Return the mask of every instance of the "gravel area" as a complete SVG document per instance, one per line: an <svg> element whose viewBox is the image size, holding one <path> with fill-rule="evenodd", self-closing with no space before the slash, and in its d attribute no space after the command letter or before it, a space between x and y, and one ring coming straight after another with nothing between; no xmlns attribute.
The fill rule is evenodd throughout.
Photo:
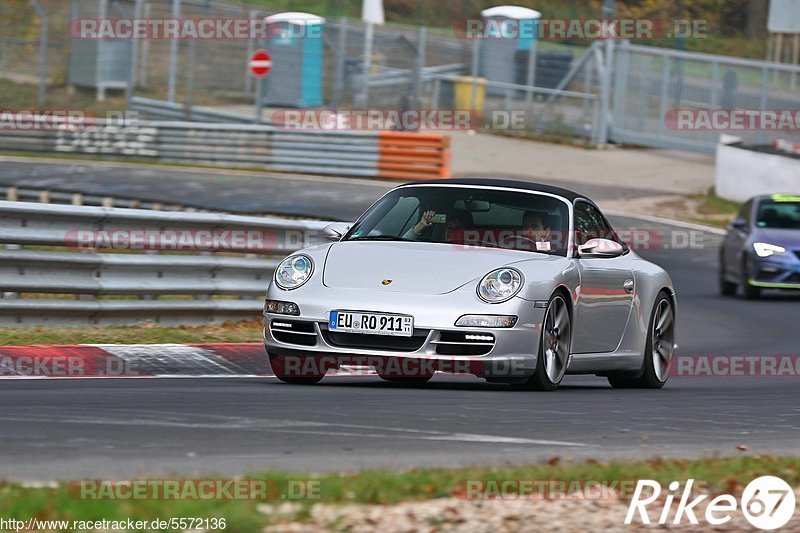
<svg viewBox="0 0 800 533"><path fill-rule="evenodd" d="M365 533L379 530L383 533L442 532L474 533L564 531L592 531L619 532L664 530L679 531L719 531L734 532L755 531L739 510L733 513L732 521L718 526L709 526L703 519L708 498L694 508L700 525L689 524L685 517L681 525L642 525L636 516L632 525L623 524L629 505L624 501L616 499L588 500L583 499L519 500L468 500L453 498L443 498L421 502L411 502L388 506L374 505L337 505L317 504L311 508L309 521L293 521L299 505L285 503L278 506L261 505L259 511L273 516L277 523L267 528L266 532L283 533L309 533L317 531L346 531L356 533ZM794 517L781 531L798 531L800 527L800 513L796 512ZM651 520L657 521L661 506L649 506ZM672 505L668 521L672 520L678 505L676 500ZM796 499L800 502L800 488L796 493Z"/></svg>

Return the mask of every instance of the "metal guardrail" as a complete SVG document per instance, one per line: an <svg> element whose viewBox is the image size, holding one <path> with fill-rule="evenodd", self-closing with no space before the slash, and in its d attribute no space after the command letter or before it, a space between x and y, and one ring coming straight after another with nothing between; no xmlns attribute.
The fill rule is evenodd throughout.
<svg viewBox="0 0 800 533"><path fill-rule="evenodd" d="M312 174L413 180L449 177L450 148L448 135L384 131L368 132L291 130L266 125L222 124L173 121L138 121L128 123L94 120L74 129L65 124L43 129L0 129L0 150L100 155L106 157L135 157L164 162L265 169Z"/></svg>
<svg viewBox="0 0 800 533"><path fill-rule="evenodd" d="M194 121L208 123L251 124L255 121L252 117L194 106L190 107L182 104L160 100L141 97L130 97L128 109L139 113L147 118L158 119L181 120Z"/></svg>
<svg viewBox="0 0 800 533"><path fill-rule="evenodd" d="M258 318L267 284L280 259L295 250L319 241L324 222L203 213L167 212L120 208L85 207L0 201L0 294L0 326L54 324L194 324Z"/></svg>

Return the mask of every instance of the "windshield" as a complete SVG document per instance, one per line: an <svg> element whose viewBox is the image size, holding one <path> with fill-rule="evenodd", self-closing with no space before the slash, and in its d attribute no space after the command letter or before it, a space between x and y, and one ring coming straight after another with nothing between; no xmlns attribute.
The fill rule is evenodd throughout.
<svg viewBox="0 0 800 533"><path fill-rule="evenodd" d="M455 244L484 247L511 249L566 256L567 243L565 237L569 232L569 207L563 200L542 194L460 187L412 186L403 187L389 193L370 209L348 234L345 241L389 240Z"/></svg>
<svg viewBox="0 0 800 533"><path fill-rule="evenodd" d="M763 201L759 206L756 225L760 228L800 229L800 201L796 202L782 201Z"/></svg>

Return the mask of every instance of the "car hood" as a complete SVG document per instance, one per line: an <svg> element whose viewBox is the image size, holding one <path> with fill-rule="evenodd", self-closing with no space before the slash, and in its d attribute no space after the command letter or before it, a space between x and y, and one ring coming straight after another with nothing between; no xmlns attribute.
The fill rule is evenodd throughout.
<svg viewBox="0 0 800 533"><path fill-rule="evenodd" d="M340 242L331 246L324 265L323 285L336 288L376 290L434 295L451 292L497 268L521 262L557 259L545 254L530 252L440 244L405 242ZM385 280L392 281L384 285Z"/></svg>
<svg viewBox="0 0 800 533"><path fill-rule="evenodd" d="M757 228L752 237L752 242L763 242L784 247L788 250L793 251L800 251L800 230L793 229L771 228Z"/></svg>

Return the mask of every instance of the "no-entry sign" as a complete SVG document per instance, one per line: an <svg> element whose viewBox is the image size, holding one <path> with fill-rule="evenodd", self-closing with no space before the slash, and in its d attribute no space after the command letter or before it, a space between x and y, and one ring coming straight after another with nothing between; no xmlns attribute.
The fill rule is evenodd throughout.
<svg viewBox="0 0 800 533"><path fill-rule="evenodd" d="M268 74L272 67L272 59L270 55L266 50L261 49L254 52L249 61L249 66L254 76L258 78L263 78Z"/></svg>

